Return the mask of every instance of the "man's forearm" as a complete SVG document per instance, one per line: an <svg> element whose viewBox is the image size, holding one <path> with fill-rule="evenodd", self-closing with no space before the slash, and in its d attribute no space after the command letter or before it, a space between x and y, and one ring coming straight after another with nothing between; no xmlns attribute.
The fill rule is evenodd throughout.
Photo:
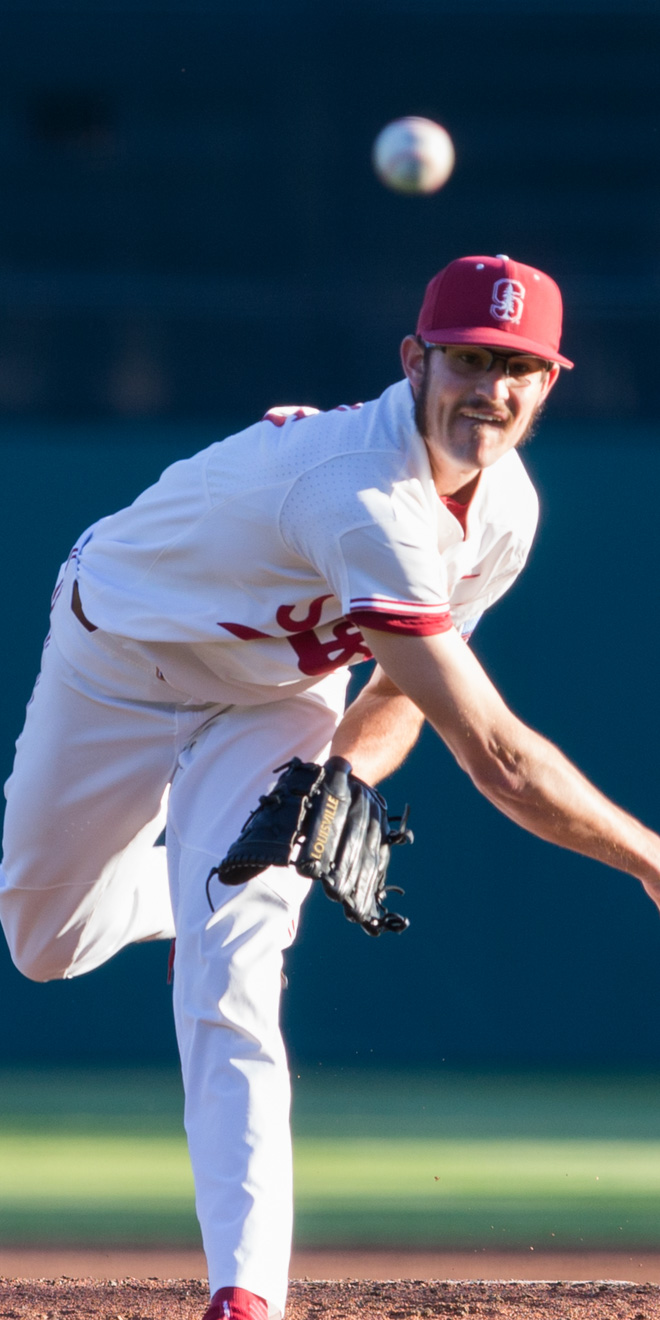
<svg viewBox="0 0 660 1320"><path fill-rule="evenodd" d="M369 633L366 640L397 683L409 692L482 794L516 823L547 840L637 876L660 907L660 837L609 800L577 770L556 747L520 721L506 705L469 649L453 634L438 638L394 639L383 633Z"/></svg>
<svg viewBox="0 0 660 1320"><path fill-rule="evenodd" d="M512 756L514 744L517 764L517 785L511 793L501 786L484 786L482 791L496 806L518 824L544 839L634 875L643 882L657 883L660 869L660 841L656 834L601 793L554 745L517 720L509 750L504 745L498 749L501 756Z"/></svg>
<svg viewBox="0 0 660 1320"><path fill-rule="evenodd" d="M403 761L417 740L425 719L410 699L403 694L378 670L373 678L348 708L336 732L331 749L332 754L342 756L350 762L356 775L370 784L375 784L393 772Z"/></svg>

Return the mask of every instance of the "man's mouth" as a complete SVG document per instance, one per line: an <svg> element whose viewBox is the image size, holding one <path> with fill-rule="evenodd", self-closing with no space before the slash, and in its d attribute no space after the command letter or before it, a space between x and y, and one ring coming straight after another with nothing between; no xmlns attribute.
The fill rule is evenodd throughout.
<svg viewBox="0 0 660 1320"><path fill-rule="evenodd" d="M475 421L500 426L505 425L509 419L507 415L503 415L482 410L462 409L460 415Z"/></svg>

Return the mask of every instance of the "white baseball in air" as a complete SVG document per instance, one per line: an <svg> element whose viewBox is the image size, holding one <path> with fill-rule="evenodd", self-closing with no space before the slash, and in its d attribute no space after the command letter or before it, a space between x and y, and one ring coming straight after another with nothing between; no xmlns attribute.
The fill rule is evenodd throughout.
<svg viewBox="0 0 660 1320"><path fill-rule="evenodd" d="M410 194L429 194L440 188L449 178L455 162L455 153L451 137L442 126L424 117L408 116L389 123L379 134L373 146L372 161L376 174L385 185L398 192Z"/></svg>

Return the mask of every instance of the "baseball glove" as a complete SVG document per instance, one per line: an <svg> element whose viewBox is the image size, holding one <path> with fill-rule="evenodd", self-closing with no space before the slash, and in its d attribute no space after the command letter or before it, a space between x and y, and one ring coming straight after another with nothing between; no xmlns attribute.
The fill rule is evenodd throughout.
<svg viewBox="0 0 660 1320"><path fill-rule="evenodd" d="M412 832L407 828L407 808L396 829L389 820L386 802L377 791L352 774L350 764L341 757L333 757L322 766L293 758L284 768L272 792L262 797L222 862L210 872L207 882L207 897L212 876L217 875L224 884L241 885L268 867L294 865L300 874L320 881L329 898L342 904L346 917L374 937L386 930L400 933L410 925L408 919L385 909L386 876L391 846L413 840Z"/></svg>

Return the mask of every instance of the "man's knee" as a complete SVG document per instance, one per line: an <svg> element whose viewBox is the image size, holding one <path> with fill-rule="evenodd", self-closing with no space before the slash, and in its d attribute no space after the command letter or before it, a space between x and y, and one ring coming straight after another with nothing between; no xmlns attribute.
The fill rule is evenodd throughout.
<svg viewBox="0 0 660 1320"><path fill-rule="evenodd" d="M22 949L18 951L10 947L10 952L13 964L21 974L31 981L39 983L65 979L66 973L66 968L61 966L45 951L39 951Z"/></svg>
<svg viewBox="0 0 660 1320"><path fill-rule="evenodd" d="M12 961L19 972L29 980L40 983L65 979L70 959L63 960L61 950L48 942L42 942L34 938L22 938L21 933L9 929L4 925L5 935Z"/></svg>
<svg viewBox="0 0 660 1320"><path fill-rule="evenodd" d="M28 979L38 982L64 979L71 961L70 937L63 936L60 922L53 922L49 913L49 893L10 887L4 872L0 870L0 920L12 960L17 969Z"/></svg>

